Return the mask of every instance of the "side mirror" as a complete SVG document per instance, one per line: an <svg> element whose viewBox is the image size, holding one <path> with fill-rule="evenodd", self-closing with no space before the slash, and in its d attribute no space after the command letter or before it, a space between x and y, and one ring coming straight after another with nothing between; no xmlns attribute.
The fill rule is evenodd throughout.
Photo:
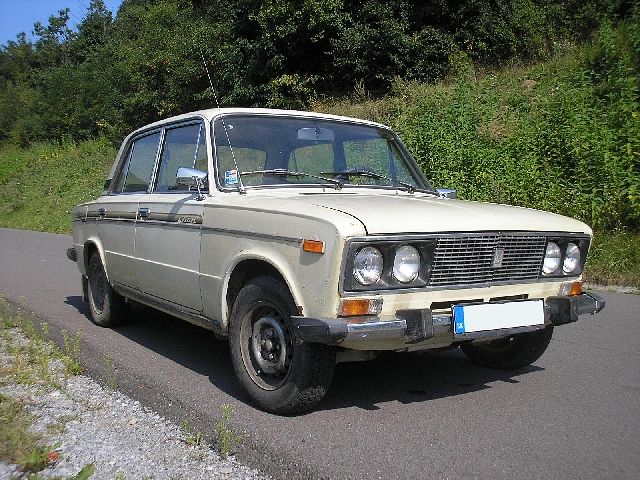
<svg viewBox="0 0 640 480"><path fill-rule="evenodd" d="M198 200L204 199L204 197L201 193L201 189L205 186L207 176L206 172L200 170L184 167L179 167L176 176L176 183L187 186L189 188L197 188L198 192Z"/></svg>
<svg viewBox="0 0 640 480"><path fill-rule="evenodd" d="M179 167L177 171L176 178L176 183L179 184L184 185L190 188L199 187L203 187L207 176L206 172L195 169L184 167Z"/></svg>
<svg viewBox="0 0 640 480"><path fill-rule="evenodd" d="M438 194L440 198L456 199L457 197L457 193L455 189L438 188L436 191Z"/></svg>

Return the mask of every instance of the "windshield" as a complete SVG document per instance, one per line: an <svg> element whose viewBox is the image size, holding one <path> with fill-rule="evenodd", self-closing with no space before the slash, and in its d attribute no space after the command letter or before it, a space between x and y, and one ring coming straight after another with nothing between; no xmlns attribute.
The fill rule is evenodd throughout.
<svg viewBox="0 0 640 480"><path fill-rule="evenodd" d="M216 119L214 124L216 160L219 186L238 189L241 180L245 187L299 185L325 185L333 188L360 186L432 191L431 187L394 134L387 130L359 124L310 118L256 115L231 115Z"/></svg>

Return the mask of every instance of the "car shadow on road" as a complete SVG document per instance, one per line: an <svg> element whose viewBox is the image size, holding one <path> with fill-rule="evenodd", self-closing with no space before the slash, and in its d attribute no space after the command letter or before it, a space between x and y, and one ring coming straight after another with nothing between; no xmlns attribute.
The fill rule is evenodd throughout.
<svg viewBox="0 0 640 480"><path fill-rule="evenodd" d="M209 377L214 385L238 400L249 403L249 399L236 381L233 371L226 341L218 340L213 333L156 310L133 302L129 308L127 323L111 330L128 339L201 375ZM69 296L64 302L73 306L89 320L90 313L87 305L82 300L82 296Z"/></svg>
<svg viewBox="0 0 640 480"><path fill-rule="evenodd" d="M491 388L491 384L496 382L519 383L517 377L544 369L536 366L530 366L517 371L504 371L485 368L472 364L458 348L440 352L424 352L402 353L385 352L373 361L341 364L337 365L332 386L320 409L329 410L352 407L357 407L367 410L378 410L380 404L393 401L405 404L420 402L427 402L437 399L460 395Z"/></svg>
<svg viewBox="0 0 640 480"><path fill-rule="evenodd" d="M83 301L82 296L67 296L64 303L73 307L77 309L81 314L85 316L89 319L90 313L89 308L87 303Z"/></svg>
<svg viewBox="0 0 640 480"><path fill-rule="evenodd" d="M459 349L441 352L383 353L376 359L366 362L342 363L337 365L333 381L327 396L319 406L319 410L331 410L354 407L372 411L379 409L379 405L391 401L409 404L460 395L489 388L491 383L498 382L519 383L517 377L543 369L534 365L517 371L501 371L479 367L469 362ZM213 385L239 401L251 405L250 399L238 383L235 377L226 341L216 339L213 333L142 305L135 304L129 309L130 322L113 330L128 339L197 373L208 377ZM67 302L88 318L90 312L80 296L67 297Z"/></svg>

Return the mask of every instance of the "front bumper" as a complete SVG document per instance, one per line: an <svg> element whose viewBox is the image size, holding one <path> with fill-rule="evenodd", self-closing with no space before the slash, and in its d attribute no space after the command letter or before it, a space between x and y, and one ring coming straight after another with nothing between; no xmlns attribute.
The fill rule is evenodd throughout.
<svg viewBox="0 0 640 480"><path fill-rule="evenodd" d="M380 341L401 339L404 344L410 345L426 341L437 335L451 334L451 343L454 343L451 314L434 313L429 309L415 309L411 310L398 310L392 318L372 317L359 317L322 319L297 316L291 318L297 337L300 341L318 343L329 345L339 345L343 343ZM584 293L580 295L560 297L550 297L545 300L545 325L561 325L577 321L579 315L598 313L605 307L605 299L593 293ZM522 327L492 331L478 332L459 337L454 340L474 340L507 336L543 328L545 326Z"/></svg>

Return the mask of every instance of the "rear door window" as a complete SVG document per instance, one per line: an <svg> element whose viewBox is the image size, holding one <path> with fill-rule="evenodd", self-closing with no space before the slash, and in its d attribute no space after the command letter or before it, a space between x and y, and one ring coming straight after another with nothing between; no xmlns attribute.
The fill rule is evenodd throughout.
<svg viewBox="0 0 640 480"><path fill-rule="evenodd" d="M129 158L126 166L113 189L114 193L146 192L149 184L155 163L161 132L156 132L134 140L129 153Z"/></svg>

